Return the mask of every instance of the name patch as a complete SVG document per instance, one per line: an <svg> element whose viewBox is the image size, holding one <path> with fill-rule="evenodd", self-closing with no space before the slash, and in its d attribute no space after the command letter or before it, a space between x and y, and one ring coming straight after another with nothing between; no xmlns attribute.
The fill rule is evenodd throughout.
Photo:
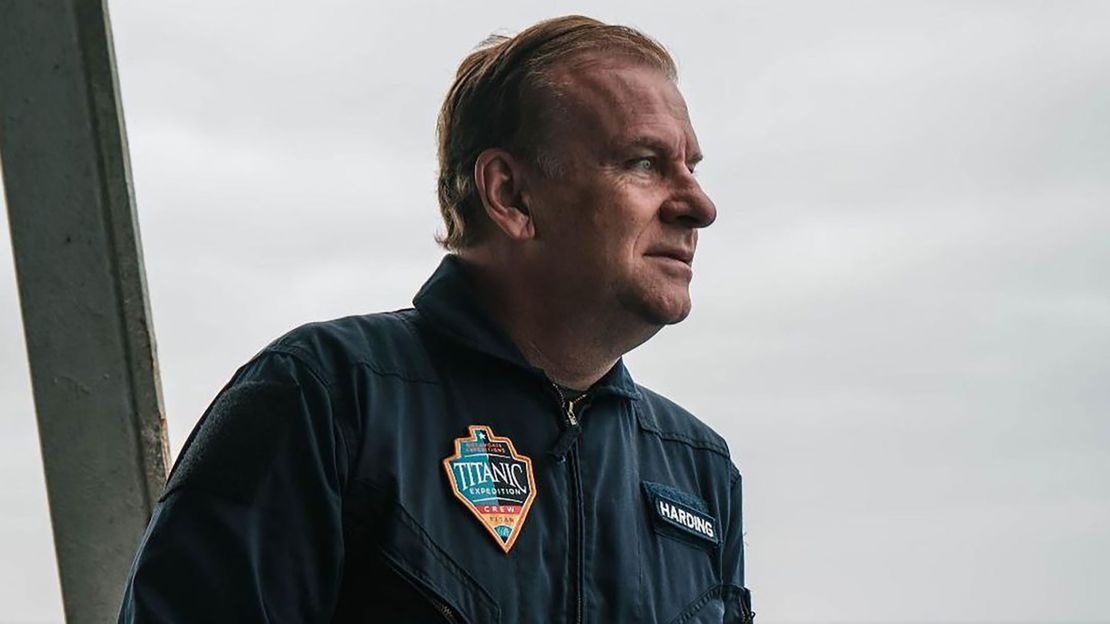
<svg viewBox="0 0 1110 624"><path fill-rule="evenodd" d="M483 425L470 425L469 436L454 439L455 453L442 461L454 496L475 515L505 553L509 552L519 535L536 494L536 488L530 458L517 453L510 438L495 436L490 427Z"/></svg>
<svg viewBox="0 0 1110 624"><path fill-rule="evenodd" d="M719 544L719 528L716 518L709 514L707 505L702 499L667 485L644 481L643 486L656 523L683 535L695 538L703 543Z"/></svg>

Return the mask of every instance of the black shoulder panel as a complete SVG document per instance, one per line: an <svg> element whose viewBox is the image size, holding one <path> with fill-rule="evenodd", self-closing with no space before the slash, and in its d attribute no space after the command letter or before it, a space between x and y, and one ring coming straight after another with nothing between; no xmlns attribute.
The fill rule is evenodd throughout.
<svg viewBox="0 0 1110 624"><path fill-rule="evenodd" d="M300 412L301 400L299 389L294 385L268 381L242 381L231 386L214 401L182 455L163 494L163 499L174 491L183 488L201 490L246 503L261 485L276 454Z"/></svg>

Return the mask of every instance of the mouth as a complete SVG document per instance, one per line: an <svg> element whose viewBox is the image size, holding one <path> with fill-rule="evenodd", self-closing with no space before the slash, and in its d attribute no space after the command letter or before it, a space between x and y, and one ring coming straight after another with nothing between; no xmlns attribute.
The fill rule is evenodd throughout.
<svg viewBox="0 0 1110 624"><path fill-rule="evenodd" d="M693 250L689 250L678 248L673 249L666 249L654 250L645 254L646 257L672 260L691 267L694 255Z"/></svg>

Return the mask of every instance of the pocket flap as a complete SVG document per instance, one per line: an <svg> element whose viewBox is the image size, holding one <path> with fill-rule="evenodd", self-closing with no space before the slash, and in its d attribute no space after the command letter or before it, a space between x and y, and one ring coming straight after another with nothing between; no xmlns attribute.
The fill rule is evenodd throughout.
<svg viewBox="0 0 1110 624"><path fill-rule="evenodd" d="M500 621L500 609L490 594L433 542L415 520L398 504L383 525L382 554L393 566L423 593L444 603L461 615L466 622L474 624L496 623Z"/></svg>

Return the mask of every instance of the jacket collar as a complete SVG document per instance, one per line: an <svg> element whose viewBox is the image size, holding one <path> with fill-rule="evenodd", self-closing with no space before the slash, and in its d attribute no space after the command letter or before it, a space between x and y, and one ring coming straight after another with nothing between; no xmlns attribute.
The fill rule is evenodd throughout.
<svg viewBox="0 0 1110 624"><path fill-rule="evenodd" d="M423 285L413 300L416 310L445 336L467 347L526 369L543 378L548 379L544 371L531 365L505 332L486 310L479 299L477 289L473 286L464 262L454 254L447 254L434 273ZM615 394L638 400L641 394L621 358L590 390L592 394Z"/></svg>

